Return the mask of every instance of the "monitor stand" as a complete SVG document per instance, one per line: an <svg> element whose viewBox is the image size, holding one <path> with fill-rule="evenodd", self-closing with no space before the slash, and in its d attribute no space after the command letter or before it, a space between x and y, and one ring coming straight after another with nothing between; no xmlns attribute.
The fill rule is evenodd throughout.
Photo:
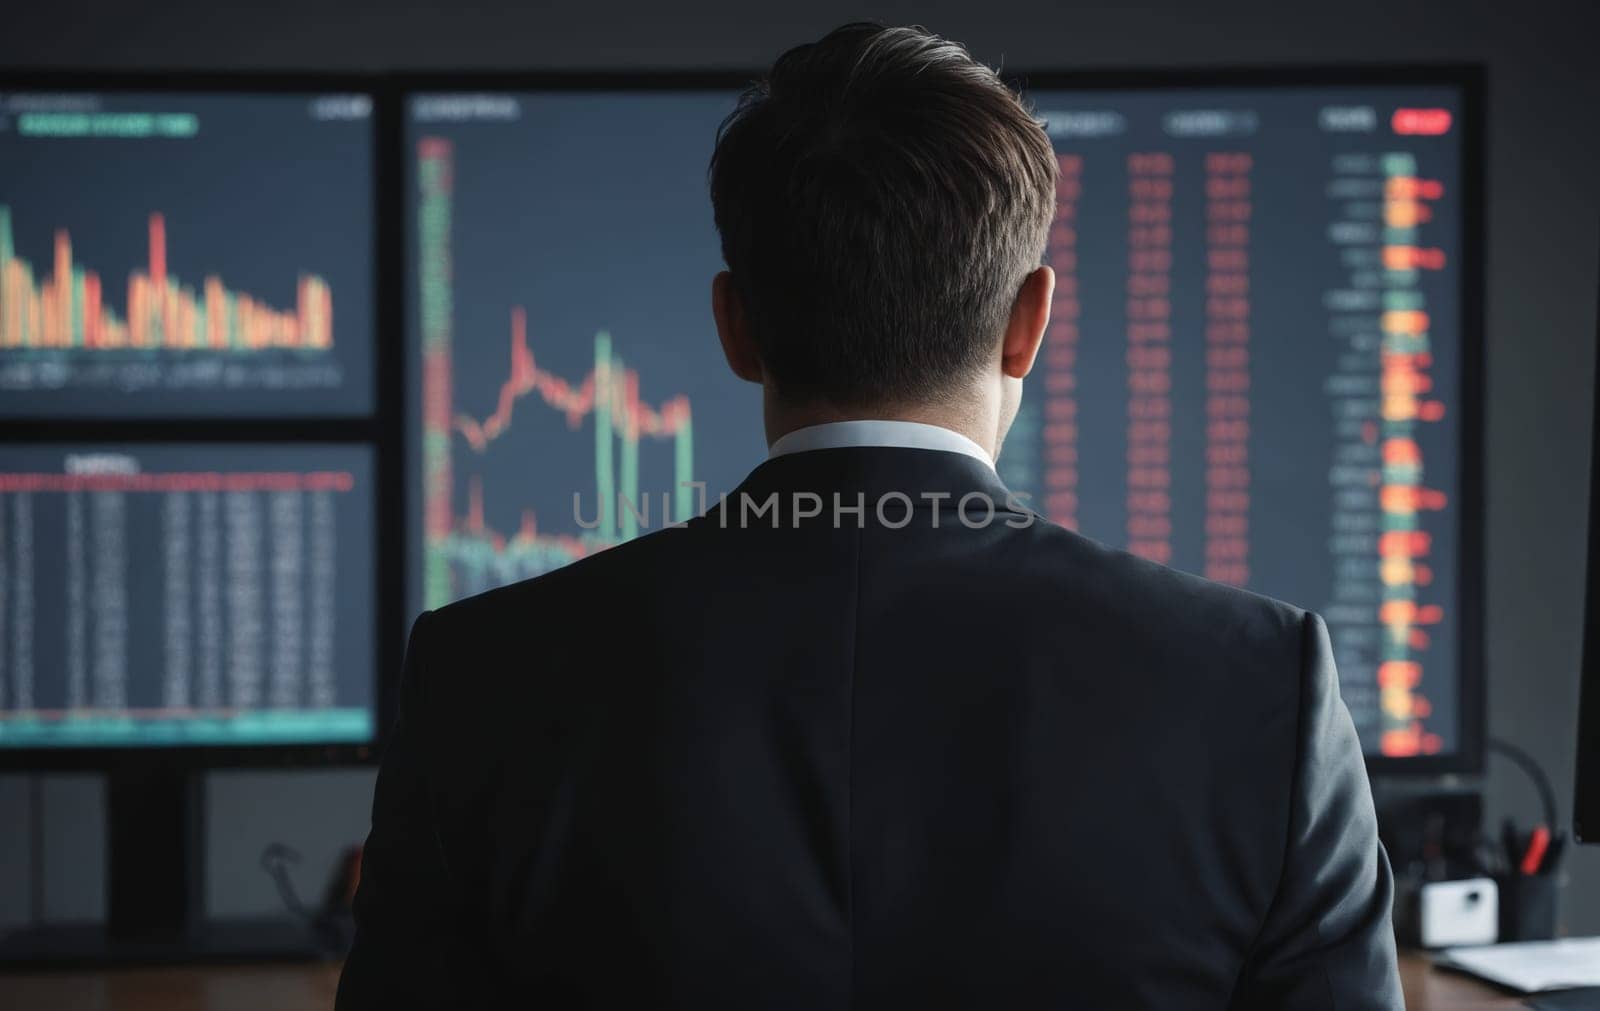
<svg viewBox="0 0 1600 1011"><path fill-rule="evenodd" d="M206 921L202 890L204 846L203 784L198 773L155 761L130 761L106 773L107 917L104 924L41 925L0 935L0 965L13 970L20 965L151 964L203 961L314 959L320 952L310 925L287 916L267 920Z"/></svg>

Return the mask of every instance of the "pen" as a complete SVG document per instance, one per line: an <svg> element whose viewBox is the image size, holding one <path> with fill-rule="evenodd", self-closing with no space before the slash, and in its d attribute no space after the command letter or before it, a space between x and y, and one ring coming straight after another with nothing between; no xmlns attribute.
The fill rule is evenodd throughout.
<svg viewBox="0 0 1600 1011"><path fill-rule="evenodd" d="M1545 825L1541 824L1534 829L1529 842L1527 850L1521 861L1520 867L1522 875L1533 875L1539 872L1541 865L1550 842L1550 831Z"/></svg>

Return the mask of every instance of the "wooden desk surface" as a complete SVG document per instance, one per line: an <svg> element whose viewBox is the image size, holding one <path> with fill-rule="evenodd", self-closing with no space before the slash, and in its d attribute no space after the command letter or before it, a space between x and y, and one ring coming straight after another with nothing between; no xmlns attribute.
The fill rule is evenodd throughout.
<svg viewBox="0 0 1600 1011"><path fill-rule="evenodd" d="M229 966L0 974L0 1007L22 1011L48 1009L66 1011L269 1011L322 1011L333 1007L339 969L338 965ZM1422 956L1406 954L1400 958L1407 1008L1482 1011L1520 1007L1519 999L1494 990L1463 976L1434 970Z"/></svg>
<svg viewBox="0 0 1600 1011"><path fill-rule="evenodd" d="M42 971L19 974L0 973L0 1007L12 1011L244 1011L326 1011L333 1008L339 972L338 964L278 964L274 965L211 966L136 969Z"/></svg>

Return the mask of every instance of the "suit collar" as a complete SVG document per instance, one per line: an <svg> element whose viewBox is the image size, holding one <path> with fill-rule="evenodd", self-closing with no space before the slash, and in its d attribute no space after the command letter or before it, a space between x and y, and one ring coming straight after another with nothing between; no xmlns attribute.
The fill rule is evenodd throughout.
<svg viewBox="0 0 1600 1011"><path fill-rule="evenodd" d="M876 500L898 494L910 499L915 508L956 507L962 498L975 493L990 499L996 512L1025 515L1031 512L1026 502L1013 495L990 466L969 454L939 450L872 446L810 450L783 454L760 464L727 498L731 501L741 494L761 502L776 492L781 499L810 492L830 504L837 493L844 501L853 501L858 494L865 497L870 510Z"/></svg>
<svg viewBox="0 0 1600 1011"><path fill-rule="evenodd" d="M813 425L787 433L773 442L769 450L769 459L800 452L824 449L880 447L937 450L968 455L992 468L994 463L988 452L967 436L948 428L931 424L893 419L887 420L856 420Z"/></svg>

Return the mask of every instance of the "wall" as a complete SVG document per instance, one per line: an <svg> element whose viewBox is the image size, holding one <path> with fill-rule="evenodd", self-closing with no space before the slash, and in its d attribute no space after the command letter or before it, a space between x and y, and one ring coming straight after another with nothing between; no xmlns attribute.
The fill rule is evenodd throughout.
<svg viewBox="0 0 1600 1011"><path fill-rule="evenodd" d="M1062 2L867 4L817 0L780 9L746 2L525 5L407 0L368 4L337 0L289 0L249 10L187 0L156 5L90 0L67 18L52 4L18 4L0 37L0 66L324 68L598 68L759 66L785 47L857 17L920 23L967 42L979 57L1014 67L1063 67L1373 62L1482 61L1490 67L1488 481L1488 660L1492 732L1526 746L1550 769L1564 804L1572 796L1588 439L1600 231L1600 136L1595 128L1600 86L1592 50L1600 20L1592 3L1527 0L1514 4L1364 0L1328 4L1156 2L1090 8ZM365 770L284 774L220 774L210 777L210 906L219 915L271 912L278 900L255 862L266 843L281 839L307 855L298 877L302 891L318 888L338 848L363 833L372 778ZM46 919L74 919L100 911L98 792L94 781L53 777L45 783L44 832L51 854L41 898ZM0 780L0 927L29 916L26 849L27 791L19 779ZM1600 846L1574 859L1566 922L1574 932L1600 933ZM1514 771L1495 765L1488 778L1490 816L1536 814L1529 791Z"/></svg>

